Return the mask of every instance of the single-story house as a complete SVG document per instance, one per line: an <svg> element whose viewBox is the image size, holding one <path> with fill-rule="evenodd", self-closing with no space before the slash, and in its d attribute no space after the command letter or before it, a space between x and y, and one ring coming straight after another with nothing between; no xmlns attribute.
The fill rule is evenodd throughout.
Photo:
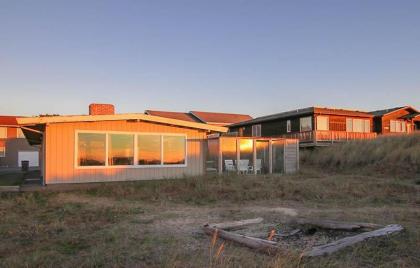
<svg viewBox="0 0 420 268"><path fill-rule="evenodd" d="M40 152L38 147L29 145L21 129L18 125L16 120L17 116L0 116L0 168L16 168L21 166L22 161L29 161L29 167L39 167L39 162Z"/></svg>
<svg viewBox="0 0 420 268"><path fill-rule="evenodd" d="M397 107L381 110L374 111L370 112L374 117L374 131L379 134L399 134L410 133L417 130L420 130L420 115L419 111L414 108L410 106L405 106L401 107Z"/></svg>
<svg viewBox="0 0 420 268"><path fill-rule="evenodd" d="M158 116L175 119L188 121L193 122L205 123L206 124L218 126L227 126L233 124L253 119L250 115L242 114L206 112L200 111L191 111L187 113L179 112L160 111L152 110L146 110L145 113L151 115Z"/></svg>
<svg viewBox="0 0 420 268"><path fill-rule="evenodd" d="M33 145L40 145L42 149L41 171L43 184L76 183L152 179L171 178L201 175L205 173L205 162L207 143L207 135L213 133L226 133L228 128L206 124L137 113L131 114L115 114L113 105L105 104L91 104L88 115L31 117L17 118L17 122L24 128L23 132L29 142Z"/></svg>
<svg viewBox="0 0 420 268"><path fill-rule="evenodd" d="M294 138L299 140L301 146L317 146L330 144L334 142L358 139L368 139L375 138L376 134L373 130L373 115L366 112L342 109L315 107L310 107L306 108L260 117L235 124L229 125L229 132L241 136L266 137L275 137Z"/></svg>

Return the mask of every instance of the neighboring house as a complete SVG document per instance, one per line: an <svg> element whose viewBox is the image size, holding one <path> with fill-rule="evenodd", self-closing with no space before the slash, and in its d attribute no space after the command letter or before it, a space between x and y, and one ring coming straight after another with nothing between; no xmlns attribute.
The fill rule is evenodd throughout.
<svg viewBox="0 0 420 268"><path fill-rule="evenodd" d="M181 120L185 121L203 123L196 118L189 113L177 112L162 111L150 110L146 110L145 113L149 115L163 117L172 119Z"/></svg>
<svg viewBox="0 0 420 268"><path fill-rule="evenodd" d="M387 109L374 111L370 112L374 117L374 131L379 134L393 134L410 133L416 130L420 130L420 115L419 111L414 108L410 106L406 106L402 107L398 107Z"/></svg>
<svg viewBox="0 0 420 268"><path fill-rule="evenodd" d="M25 160L29 161L29 165L32 167L36 167L39 166L39 148L29 145L19 126L17 125L16 116L0 116L0 167L15 168L21 166L21 161Z"/></svg>
<svg viewBox="0 0 420 268"><path fill-rule="evenodd" d="M251 116L242 114L222 113L207 112L197 111L191 111L187 113L177 112L160 111L152 110L146 110L145 113L151 115L164 117L174 119L182 120L186 121L203 123L211 125L220 126L227 126L232 124L241 122L253 119Z"/></svg>
<svg viewBox="0 0 420 268"><path fill-rule="evenodd" d="M253 119L250 115L241 114L223 113L206 112L196 111L191 111L190 114L194 116L202 122L208 124L212 125L227 126L232 124L241 122Z"/></svg>
<svg viewBox="0 0 420 268"><path fill-rule="evenodd" d="M39 144L42 148L42 164L41 172L44 184L73 183L134 180L172 178L205 174L205 166L207 139L207 135L211 133L222 133L227 132L228 128L189 121L161 117L144 114L115 114L113 105L99 104L91 104L89 115L71 116L58 116L18 118L18 124L25 127L24 133L31 144Z"/></svg>
<svg viewBox="0 0 420 268"><path fill-rule="evenodd" d="M313 107L308 108L300 109L256 118L251 120L235 124L229 126L230 131L240 136L282 137L299 139L301 146L312 146L329 144L333 142L360 139L368 139L377 137L373 130L373 115L364 112L340 109Z"/></svg>

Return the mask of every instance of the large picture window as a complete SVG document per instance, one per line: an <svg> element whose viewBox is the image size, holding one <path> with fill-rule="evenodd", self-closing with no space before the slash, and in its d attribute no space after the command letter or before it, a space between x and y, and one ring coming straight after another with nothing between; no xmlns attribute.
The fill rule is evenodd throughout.
<svg viewBox="0 0 420 268"><path fill-rule="evenodd" d="M407 127L406 122L398 120L390 120L390 132L407 132Z"/></svg>
<svg viewBox="0 0 420 268"><path fill-rule="evenodd" d="M346 118L346 131L349 132L362 132L367 133L371 132L370 121L371 120L364 119Z"/></svg>
<svg viewBox="0 0 420 268"><path fill-rule="evenodd" d="M108 157L108 164L112 166L115 165L134 165L134 135L126 134L109 134Z"/></svg>
<svg viewBox="0 0 420 268"><path fill-rule="evenodd" d="M141 168L151 166L162 167L168 165L173 165L186 166L187 145L186 135L172 134L123 133L117 132L93 132L81 131L76 134L76 165L79 167L120 167L129 166Z"/></svg>
<svg viewBox="0 0 420 268"><path fill-rule="evenodd" d="M329 117L327 116L318 116L316 117L317 121L317 126L316 124L317 130L327 130L325 131L329 130Z"/></svg>
<svg viewBox="0 0 420 268"><path fill-rule="evenodd" d="M138 135L137 139L138 165L161 165L161 135Z"/></svg>
<svg viewBox="0 0 420 268"><path fill-rule="evenodd" d="M163 136L163 163L166 165L174 165L185 164L185 146L186 144L185 137L179 136Z"/></svg>
<svg viewBox="0 0 420 268"><path fill-rule="evenodd" d="M78 133L78 150L77 161L79 166L105 166L106 160L106 134L90 133Z"/></svg>

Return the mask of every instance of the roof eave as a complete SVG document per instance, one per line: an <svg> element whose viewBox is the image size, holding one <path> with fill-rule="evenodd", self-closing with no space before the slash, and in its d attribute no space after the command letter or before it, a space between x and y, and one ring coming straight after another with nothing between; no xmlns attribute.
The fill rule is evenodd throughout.
<svg viewBox="0 0 420 268"><path fill-rule="evenodd" d="M63 116L41 117L35 117L17 118L18 125L39 125L53 123L63 123L86 122L107 121L130 120L139 120L143 121L159 123L183 127L219 132L225 133L229 130L225 127L214 126L201 123L190 122L181 120L167 118L143 114L118 114L114 115L99 115Z"/></svg>

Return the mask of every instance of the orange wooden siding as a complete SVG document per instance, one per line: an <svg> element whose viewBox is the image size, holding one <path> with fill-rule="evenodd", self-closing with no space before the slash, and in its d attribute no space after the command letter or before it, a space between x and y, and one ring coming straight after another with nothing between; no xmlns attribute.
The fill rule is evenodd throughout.
<svg viewBox="0 0 420 268"><path fill-rule="evenodd" d="M89 182L112 181L139 180L155 179L202 175L204 171L206 131L146 122L110 121L100 121L98 122L58 123L46 125L46 151L45 184L62 183ZM187 167L117 167L95 168L87 168L79 169L75 167L75 134L77 130L138 132L161 133L175 133L187 135Z"/></svg>
<svg viewBox="0 0 420 268"><path fill-rule="evenodd" d="M410 127L411 132L414 131L414 125L411 120L399 119L402 117L406 115L410 114L407 110L403 109L384 115L381 119L382 121L382 134L391 134L392 132L391 133L390 121L393 120L397 120L406 122L411 124ZM394 134L404 134L402 133L395 133L394 131Z"/></svg>

